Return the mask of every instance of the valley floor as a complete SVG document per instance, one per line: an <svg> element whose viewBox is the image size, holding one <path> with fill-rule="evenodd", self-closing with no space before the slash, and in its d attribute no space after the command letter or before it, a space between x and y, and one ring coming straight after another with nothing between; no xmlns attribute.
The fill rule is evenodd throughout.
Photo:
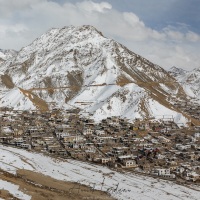
<svg viewBox="0 0 200 200"><path fill-rule="evenodd" d="M105 167L74 160L64 160L51 158L43 155L15 148L0 145L0 167L1 171L0 176L0 198L6 199L9 196L14 196L14 199L39 199L59 199L79 199L112 199L109 195L104 192L108 192L113 198L126 200L129 199L138 199L147 200L165 199L176 200L180 199L184 200L189 199L194 200L198 200L200 195L200 191L191 189L171 182L138 175L130 173L120 173L109 169ZM103 192L97 191L98 190L102 190Z"/></svg>

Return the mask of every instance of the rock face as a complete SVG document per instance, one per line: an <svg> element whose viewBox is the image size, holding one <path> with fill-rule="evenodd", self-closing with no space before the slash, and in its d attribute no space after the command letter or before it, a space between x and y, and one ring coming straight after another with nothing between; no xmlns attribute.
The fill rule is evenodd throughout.
<svg viewBox="0 0 200 200"><path fill-rule="evenodd" d="M117 116L126 117L130 119L137 117L147 118L162 115L173 115L176 121L187 122L181 111L177 111L172 105L175 97L178 101L182 99L188 99L187 95L181 86L172 75L160 67L154 64L142 57L132 52L122 45L111 39L105 38L102 33L91 26L87 26L75 27L71 26L60 29L52 29L38 38L31 44L23 48L15 55L3 62L0 66L0 70L1 76L0 80L1 84L0 89L1 90L0 99L1 106L8 106L17 109L50 109L55 106L59 108L70 108L79 107L85 115L91 114L97 120L111 116Z"/></svg>

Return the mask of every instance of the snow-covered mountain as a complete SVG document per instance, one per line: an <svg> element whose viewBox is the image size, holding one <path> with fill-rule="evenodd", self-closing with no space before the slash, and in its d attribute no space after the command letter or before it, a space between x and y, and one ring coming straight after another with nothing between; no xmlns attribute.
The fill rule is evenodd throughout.
<svg viewBox="0 0 200 200"><path fill-rule="evenodd" d="M176 121L186 122L187 120L181 112L176 110L172 105L174 97L177 97L177 101L188 98L182 87L176 81L176 79L163 69L140 56L132 52L122 45L111 39L104 37L103 34L91 26L84 26L78 27L70 26L59 29L55 28L50 30L37 39L31 44L23 48L12 58L5 61L0 67L1 78L0 95L0 100L1 106L8 106L17 109L40 109L47 110L54 106L61 108L70 108L79 107L85 115L90 114L97 120L110 116L119 116L131 119L138 117L146 118L154 116L173 115Z"/></svg>
<svg viewBox="0 0 200 200"><path fill-rule="evenodd" d="M176 78L177 77L186 75L188 71L185 70L181 68L178 68L174 66L171 68L170 67L169 73Z"/></svg>
<svg viewBox="0 0 200 200"><path fill-rule="evenodd" d="M200 68L196 68L190 71L186 71L179 68L171 68L170 70L170 74L174 76L176 79L182 86L186 94L191 97L195 100L199 101L200 103Z"/></svg>

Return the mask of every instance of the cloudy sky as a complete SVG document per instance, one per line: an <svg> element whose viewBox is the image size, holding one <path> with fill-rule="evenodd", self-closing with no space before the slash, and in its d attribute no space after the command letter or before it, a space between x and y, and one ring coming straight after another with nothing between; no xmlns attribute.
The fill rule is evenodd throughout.
<svg viewBox="0 0 200 200"><path fill-rule="evenodd" d="M133 51L160 65L166 69L175 66L190 70L200 66L200 0L102 0L12 0L0 0L0 48L5 49L14 49L18 50L32 42L36 38L48 30L53 27L61 27L69 25L73 25L77 26L84 25L93 25L102 32L107 37L112 38L128 47Z"/></svg>

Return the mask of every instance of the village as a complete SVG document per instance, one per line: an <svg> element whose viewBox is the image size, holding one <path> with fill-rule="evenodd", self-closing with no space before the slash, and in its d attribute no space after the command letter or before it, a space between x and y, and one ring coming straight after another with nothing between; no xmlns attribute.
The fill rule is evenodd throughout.
<svg viewBox="0 0 200 200"><path fill-rule="evenodd" d="M137 173L142 173L147 175L174 181L186 183L200 184L200 126L187 127L179 126L174 122L173 118L165 118L164 116L158 120L152 119L141 120L136 118L132 123L127 119L122 119L118 117L109 117L96 124L93 119L83 117L78 109L61 111L56 109L44 112L38 111L19 111L6 108L2 108L0 114L0 144L21 148L31 151L43 153L50 156L59 157L66 159L70 158L102 165L119 170L121 169Z"/></svg>
<svg viewBox="0 0 200 200"><path fill-rule="evenodd" d="M175 107L182 110L184 112L190 116L197 120L200 120L200 107L199 103L194 101L194 97L193 99L191 98L193 101L181 100L183 101L177 102L176 102L175 98L174 100L176 103L174 103L174 107Z"/></svg>

